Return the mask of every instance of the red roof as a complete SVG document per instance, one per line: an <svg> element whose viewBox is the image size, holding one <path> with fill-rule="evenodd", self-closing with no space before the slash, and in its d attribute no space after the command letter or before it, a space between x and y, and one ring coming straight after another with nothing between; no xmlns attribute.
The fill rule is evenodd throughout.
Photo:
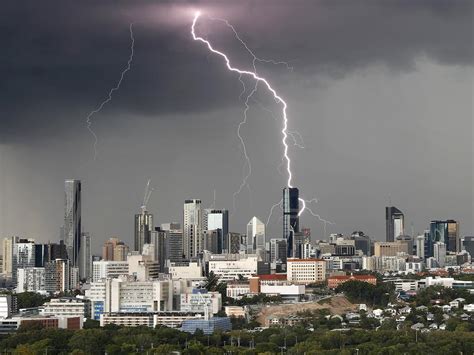
<svg viewBox="0 0 474 355"><path fill-rule="evenodd" d="M266 275L259 275L257 276L261 279L259 280L285 280L287 279L287 275L285 274L268 274Z"/></svg>
<svg viewBox="0 0 474 355"><path fill-rule="evenodd" d="M352 279L359 280L363 280L376 279L376 277L372 275L332 275L334 276L329 276L328 279L347 280Z"/></svg>

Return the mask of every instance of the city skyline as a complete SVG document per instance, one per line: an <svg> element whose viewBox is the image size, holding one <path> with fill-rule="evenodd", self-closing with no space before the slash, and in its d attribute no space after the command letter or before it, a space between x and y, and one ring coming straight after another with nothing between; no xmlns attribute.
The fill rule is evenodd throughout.
<svg viewBox="0 0 474 355"><path fill-rule="evenodd" d="M6 95L0 99L5 112L0 123L0 232L2 237L18 235L44 242L58 240L64 207L61 197L64 180L71 178L82 180L82 230L90 233L94 251L108 238L116 235L133 246L133 217L140 210L143 187L149 178L157 189L147 205L156 225L182 221L182 203L189 198L202 200L202 208L229 209L229 232L243 232L252 215L265 221L272 205L278 202L286 180L277 170L281 161L280 122L277 109L262 90L255 98L243 131L253 168L249 189L238 194L234 211L231 197L241 183L243 163L236 132L244 104L239 100L240 82L190 38L189 28L192 16L188 6L152 6L141 2L113 7L108 3L74 8L82 22L46 21L53 8L67 19L73 8L46 2L34 12L19 13L7 5L5 26L15 34L6 40L7 48L18 48L16 56L8 56L2 70ZM471 3L459 1L446 12L443 5L400 2L392 6L389 20L376 22L390 7L381 3L362 8L355 4L340 7L324 2L305 2L305 11L282 3L268 11L258 1L248 16L248 2L239 7L198 2L212 16L227 17L259 56L289 61L294 71L288 71L285 66L261 65L261 69L289 102L290 129L302 134L305 150L291 144L290 155L294 164L294 184L305 198L317 198L320 202L310 205L324 218L337 223L326 231L347 234L359 229L376 240L385 240L384 207L395 205L405 214L405 232L411 234L411 223L417 235L429 228L430 220L460 220L461 235L473 234L472 160L472 50L472 34L469 30ZM93 161L92 140L84 124L85 116L104 98L127 62L130 47L129 24L135 22L135 57L121 90L93 122L99 139L97 160ZM205 22L215 43L229 51L236 62L245 63L244 53L226 27ZM301 216L300 227L311 227L313 239L322 239L324 226L308 214ZM266 231L271 237L281 237L278 207ZM32 37L23 35L36 23L40 23ZM274 110L276 121L259 104ZM342 20L347 31L336 32ZM16 26L20 15L26 25ZM441 32L442 37L424 35ZM359 39L370 39L370 47ZM180 82L172 75L180 72ZM169 19L161 15L168 9ZM398 36L390 35L395 27Z"/></svg>

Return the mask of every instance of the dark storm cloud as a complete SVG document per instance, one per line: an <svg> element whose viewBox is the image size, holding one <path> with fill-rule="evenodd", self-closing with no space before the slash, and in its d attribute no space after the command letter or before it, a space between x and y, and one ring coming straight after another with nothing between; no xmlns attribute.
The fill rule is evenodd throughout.
<svg viewBox="0 0 474 355"><path fill-rule="evenodd" d="M374 64L384 64L396 70L411 70L417 58L425 56L437 62L452 65L472 65L473 58L472 37L472 1L342 1L275 1L209 2L197 1L164 3L118 1L14 1L2 5L0 35L3 50L0 59L0 104L2 111L0 138L3 142L55 135L75 125L106 96L107 92L115 83L128 58L130 41L127 24L135 22L136 52L132 70L128 73L121 90L115 94L114 101L106 109L116 113L129 112L154 116L164 113L185 113L223 108L237 104L235 94L240 90L237 80L231 80L222 65L209 65L219 60L210 56L202 45L191 41L189 31L193 8L202 8L213 16L226 17L233 23L252 48L262 56L291 60L295 68L294 77L306 76L308 85L313 85L318 72L340 77L353 70ZM198 30L209 34L215 43L224 46L240 65L249 65L227 28L204 19ZM272 68L276 80L282 83L290 77L280 68Z"/></svg>

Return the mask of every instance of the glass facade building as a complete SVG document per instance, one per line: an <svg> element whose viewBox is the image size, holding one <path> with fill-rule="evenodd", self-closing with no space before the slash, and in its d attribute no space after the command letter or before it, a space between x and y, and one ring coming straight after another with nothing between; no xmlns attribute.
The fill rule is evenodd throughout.
<svg viewBox="0 0 474 355"><path fill-rule="evenodd" d="M283 190L283 237L287 242L287 256L292 258L293 252L293 240L294 234L299 232L299 189L292 187L285 187Z"/></svg>

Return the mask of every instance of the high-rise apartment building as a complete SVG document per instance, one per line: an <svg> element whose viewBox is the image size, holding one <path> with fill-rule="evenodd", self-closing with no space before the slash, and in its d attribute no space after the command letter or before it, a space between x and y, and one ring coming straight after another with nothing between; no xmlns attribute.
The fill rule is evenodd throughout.
<svg viewBox="0 0 474 355"><path fill-rule="evenodd" d="M203 231L218 231L214 234L217 239L215 243L217 246L217 253L221 254L224 249L227 249L226 242L226 238L228 231L229 219L228 210L222 209L205 209L203 216ZM207 235L213 235L211 233Z"/></svg>
<svg viewBox="0 0 474 355"><path fill-rule="evenodd" d="M251 254L255 253L258 249L263 250L265 249L265 224L256 217L255 216L247 223L247 254Z"/></svg>
<svg viewBox="0 0 474 355"><path fill-rule="evenodd" d="M142 254L144 244L149 244L150 242L151 233L154 229L153 220L153 215L149 213L146 209L142 209L141 213L135 215L134 241L134 250Z"/></svg>
<svg viewBox="0 0 474 355"><path fill-rule="evenodd" d="M292 187L285 187L283 190L283 238L287 240L287 256L290 257L293 255L293 239L294 233L299 233L299 192L298 188Z"/></svg>
<svg viewBox="0 0 474 355"><path fill-rule="evenodd" d="M392 206L390 207L386 207L386 242L394 242L396 237L400 235L404 234L404 215L397 207Z"/></svg>
<svg viewBox="0 0 474 355"><path fill-rule="evenodd" d="M112 237L107 240L104 243L102 247L102 259L106 261L113 260L114 260L114 250L115 246L120 242L119 238L113 237Z"/></svg>
<svg viewBox="0 0 474 355"><path fill-rule="evenodd" d="M81 180L65 180L65 209L63 230L67 253L71 266L79 266L79 254L80 248L82 227L81 226Z"/></svg>
<svg viewBox="0 0 474 355"><path fill-rule="evenodd" d="M117 237L112 237L105 241L102 248L102 260L107 261L127 261L127 256L129 252L129 247Z"/></svg>
<svg viewBox="0 0 474 355"><path fill-rule="evenodd" d="M13 247L12 270L12 276L13 284L16 285L17 277L17 272L19 268L35 267L35 247L34 240L28 239L20 239Z"/></svg>
<svg viewBox="0 0 474 355"><path fill-rule="evenodd" d="M196 256L203 251L204 244L202 219L201 200L197 199L191 199L189 200L185 200L183 218L183 255L188 259Z"/></svg>
<svg viewBox="0 0 474 355"><path fill-rule="evenodd" d="M129 252L129 248L128 245L124 244L123 242L119 242L113 249L113 259L111 260L118 261L125 261L127 260L127 256Z"/></svg>

